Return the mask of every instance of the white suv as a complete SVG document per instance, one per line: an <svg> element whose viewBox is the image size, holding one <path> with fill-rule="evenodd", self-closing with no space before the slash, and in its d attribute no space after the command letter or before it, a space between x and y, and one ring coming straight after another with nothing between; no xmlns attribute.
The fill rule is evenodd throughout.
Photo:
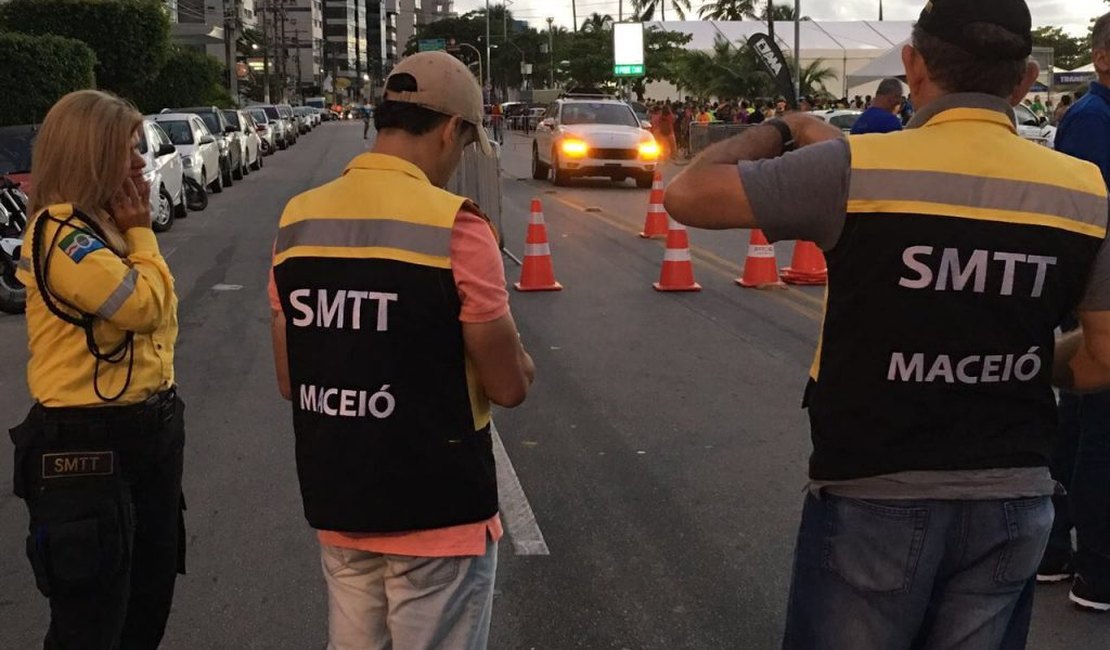
<svg viewBox="0 0 1110 650"><path fill-rule="evenodd" d="M555 185L566 185L572 177L607 177L619 183L633 177L640 188L650 188L659 162L660 148L651 133L644 128L631 107L625 102L601 96L568 95L551 104L536 129L532 151L532 175L535 180L547 179L550 172Z"/></svg>

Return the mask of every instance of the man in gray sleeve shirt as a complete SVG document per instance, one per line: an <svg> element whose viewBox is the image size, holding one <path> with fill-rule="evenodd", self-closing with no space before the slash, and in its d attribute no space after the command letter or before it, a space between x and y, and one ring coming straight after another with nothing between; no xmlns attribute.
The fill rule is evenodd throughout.
<svg viewBox="0 0 1110 650"><path fill-rule="evenodd" d="M1107 230L1107 192L1097 168L1018 138L1012 109L1035 80L1029 12L1024 0L934 0L926 6L903 53L907 81L921 109L904 133L849 137L805 115L790 115L706 150L667 189L665 205L675 220L701 228L762 228L771 240L813 240L827 252L829 282L821 345L805 395L814 447L795 558L784 647L804 650L913 647L988 649L1024 647L1032 608L1033 578L1051 526L1054 484L1047 467L1057 424L1052 381L1081 389L1110 384L1110 254L1102 249ZM1054 330L1065 314L1078 309L1086 338L1070 340L1054 355Z"/></svg>

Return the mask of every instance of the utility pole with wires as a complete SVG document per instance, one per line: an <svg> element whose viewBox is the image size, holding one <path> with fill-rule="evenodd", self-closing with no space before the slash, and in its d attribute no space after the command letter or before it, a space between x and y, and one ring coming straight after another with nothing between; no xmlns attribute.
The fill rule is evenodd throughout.
<svg viewBox="0 0 1110 650"><path fill-rule="evenodd" d="M280 0L280 6L281 28L280 34L281 52L281 98L283 103L287 102L287 87L288 75L287 71L288 63L288 44L286 38L286 27L287 15L285 7L285 0Z"/></svg>
<svg viewBox="0 0 1110 650"><path fill-rule="evenodd" d="M270 95L270 58L269 51L270 45L267 16L269 12L268 7L269 2L266 4L262 5L262 27L263 51L263 80L264 84L263 99L264 103L269 104L271 100Z"/></svg>
<svg viewBox="0 0 1110 650"><path fill-rule="evenodd" d="M225 58L228 79L227 80L229 93L238 106L239 102L237 64L237 41L239 17L238 0L224 0L223 5L223 15Z"/></svg>

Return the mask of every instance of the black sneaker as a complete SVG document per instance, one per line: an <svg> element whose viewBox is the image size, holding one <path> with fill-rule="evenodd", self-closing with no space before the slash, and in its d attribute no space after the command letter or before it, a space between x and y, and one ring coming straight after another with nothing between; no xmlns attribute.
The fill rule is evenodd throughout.
<svg viewBox="0 0 1110 650"><path fill-rule="evenodd" d="M1036 574L1036 580L1038 583L1045 584L1057 583L1070 580L1075 576L1075 571L1069 556L1054 556L1047 552L1041 562Z"/></svg>
<svg viewBox="0 0 1110 650"><path fill-rule="evenodd" d="M1070 600L1077 606L1083 609L1096 612L1105 612L1110 611L1110 589L1099 590L1096 586L1085 580L1081 575L1077 575L1069 596Z"/></svg>

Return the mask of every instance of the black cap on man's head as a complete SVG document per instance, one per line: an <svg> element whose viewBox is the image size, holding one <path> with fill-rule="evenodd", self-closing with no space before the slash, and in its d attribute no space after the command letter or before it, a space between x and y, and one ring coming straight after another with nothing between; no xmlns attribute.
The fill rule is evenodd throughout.
<svg viewBox="0 0 1110 650"><path fill-rule="evenodd" d="M1014 60L1028 57L1032 51L1031 16L1025 0L930 0L921 13L917 26L927 33L941 40L964 49L975 55L991 60ZM994 45L986 46L978 39L969 37L964 28L971 23L991 24L1006 30L1021 40L1021 45L1007 48Z"/></svg>

